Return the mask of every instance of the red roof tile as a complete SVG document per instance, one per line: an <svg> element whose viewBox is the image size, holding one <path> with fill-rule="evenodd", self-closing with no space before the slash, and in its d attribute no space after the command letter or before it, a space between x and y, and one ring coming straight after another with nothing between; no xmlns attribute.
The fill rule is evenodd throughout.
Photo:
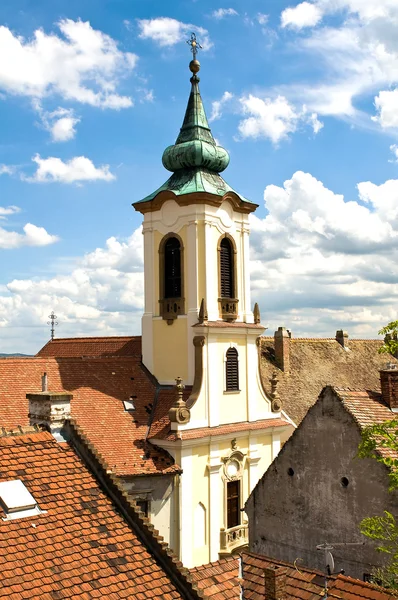
<svg viewBox="0 0 398 600"><path fill-rule="evenodd" d="M285 589L285 596L287 600L293 599L306 600L317 600L325 596L325 577L323 573L305 568L299 564L295 565L245 551L242 555L243 584L245 600L264 600L265 596L264 579L264 569L276 570L279 566L286 570ZM342 600L352 600L360 598L367 600L391 600L396 597L387 590L343 575L334 575L327 578L327 598L338 598Z"/></svg>
<svg viewBox="0 0 398 600"><path fill-rule="evenodd" d="M87 358L16 358L0 359L0 426L11 427L29 424L27 394L41 391L41 376L47 372L49 390L55 392L66 390L72 393L71 410L72 417L76 420L91 443L95 446L111 469L118 475L151 474L175 473L179 469L166 451L144 442L148 429L149 416L155 396L156 384L142 366L139 357L116 357ZM123 400L128 400L131 395L137 410L131 413L125 411Z"/></svg>
<svg viewBox="0 0 398 600"><path fill-rule="evenodd" d="M120 336L118 337L94 337L72 338L62 338L51 340L38 352L36 356L41 357L99 357L122 356L132 356L141 357L141 336Z"/></svg>
<svg viewBox="0 0 398 600"><path fill-rule="evenodd" d="M240 581L238 576L239 568L239 558L235 556L230 556L208 564L190 569L191 576L198 585L198 587L215 600L227 600L231 599L238 600L240 597Z"/></svg>
<svg viewBox="0 0 398 600"><path fill-rule="evenodd" d="M339 388L333 387L333 389L345 407L350 413L361 429L365 427L382 423L394 419L396 416L387 405L383 402L381 393L374 392L367 390L353 390L346 388ZM377 449L382 456L388 456L394 458L398 458L398 453L393 450L379 446Z"/></svg>
<svg viewBox="0 0 398 600"><path fill-rule="evenodd" d="M0 567L1 575L0 598L18 600L22 598L43 600L97 598L182 598L172 581L138 536L119 513L75 452L66 444L57 444L49 432L41 432L9 437L0 437L0 482L20 478L45 513L9 521L0 520Z"/></svg>

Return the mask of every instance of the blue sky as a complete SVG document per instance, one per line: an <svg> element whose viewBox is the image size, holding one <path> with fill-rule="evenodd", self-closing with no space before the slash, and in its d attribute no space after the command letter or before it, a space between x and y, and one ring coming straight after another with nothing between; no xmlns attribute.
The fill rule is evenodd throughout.
<svg viewBox="0 0 398 600"><path fill-rule="evenodd" d="M229 152L232 159L224 177L231 186L260 205L251 223L252 299L259 302L263 320L271 332L280 324L291 328L294 335L332 335L341 326L357 337L375 336L381 325L396 318L397 287L398 185L398 15L397 0L314 0L306 2L229 1L91 0L11 1L0 5L0 114L1 130L0 153L0 352L35 352L48 338L47 315L54 309L59 318L58 336L139 334L143 298L140 217L130 205L160 186L169 176L160 163L163 149L177 138L189 92L189 33L195 31L201 44L201 90L214 136Z"/></svg>

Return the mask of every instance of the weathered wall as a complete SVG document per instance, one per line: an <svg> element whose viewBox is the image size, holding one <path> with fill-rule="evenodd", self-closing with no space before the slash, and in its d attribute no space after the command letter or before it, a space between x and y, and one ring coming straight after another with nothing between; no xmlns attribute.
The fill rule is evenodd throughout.
<svg viewBox="0 0 398 600"><path fill-rule="evenodd" d="M174 487L174 476L170 475L163 475L161 476L143 476L119 479L123 488L132 498L136 497L143 500L147 499L149 502L149 518L155 527L173 549L178 552L178 527L175 502L173 493Z"/></svg>
<svg viewBox="0 0 398 600"><path fill-rule="evenodd" d="M364 546L335 547L333 554L335 561L335 570L345 569L347 575L362 579L364 574L370 572L373 565L380 565L384 557L376 552L373 544L359 532L359 523L364 517L381 514L386 510L398 515L397 493L388 493L388 476L385 467L373 459L360 459L356 457L360 436L359 430L353 419L330 388L310 411L259 482L245 506L249 519L249 550L291 562L301 559L300 564L324 570L324 554L315 548L322 543L365 541ZM341 481L344 476L349 480L345 488ZM289 475L288 469L294 469L294 475Z"/></svg>

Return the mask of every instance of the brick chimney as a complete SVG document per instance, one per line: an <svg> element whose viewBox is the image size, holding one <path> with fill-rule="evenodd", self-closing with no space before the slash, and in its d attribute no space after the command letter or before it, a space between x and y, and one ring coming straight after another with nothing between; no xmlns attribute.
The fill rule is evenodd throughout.
<svg viewBox="0 0 398 600"><path fill-rule="evenodd" d="M342 330L338 330L337 329L335 338L338 343L345 349L349 348L348 347L348 337L349 337L347 332Z"/></svg>
<svg viewBox="0 0 398 600"><path fill-rule="evenodd" d="M285 600L286 596L286 582L287 568L285 567L278 566L274 568L270 567L264 569L265 600Z"/></svg>
<svg viewBox="0 0 398 600"><path fill-rule="evenodd" d="M29 402L29 413L30 425L36 425L43 426L50 431L57 441L65 441L62 431L65 420L70 419L70 404L73 397L71 393L66 391L58 392L51 392L47 390L48 385L47 376L45 372L42 378L42 391L37 393L29 393L25 395Z"/></svg>
<svg viewBox="0 0 398 600"><path fill-rule="evenodd" d="M274 334L274 338L275 356L277 364L281 370L282 370L286 373L289 373L290 367L290 348L291 332L284 327L279 327L277 331Z"/></svg>
<svg viewBox="0 0 398 600"><path fill-rule="evenodd" d="M385 403L390 407L393 412L398 413L398 369L395 363L390 363L386 368L380 371L380 379L381 385L382 397Z"/></svg>

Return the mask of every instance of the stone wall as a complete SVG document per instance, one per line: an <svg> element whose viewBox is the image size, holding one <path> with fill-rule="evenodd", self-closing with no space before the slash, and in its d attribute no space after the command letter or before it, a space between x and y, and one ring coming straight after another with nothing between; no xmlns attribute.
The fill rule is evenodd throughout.
<svg viewBox="0 0 398 600"><path fill-rule="evenodd" d="M352 417L330 387L312 408L259 482L246 504L246 509L249 519L249 550L300 565L325 570L324 553L315 548L319 543L364 542L361 546L336 546L333 551L336 572L343 568L347 575L362 579L365 573L370 573L372 565L380 565L384 556L375 551L375 546L359 532L359 524L364 517L383 514L384 509L398 515L397 493L388 493L389 482L387 469L374 459L360 459L356 457L361 432Z"/></svg>

